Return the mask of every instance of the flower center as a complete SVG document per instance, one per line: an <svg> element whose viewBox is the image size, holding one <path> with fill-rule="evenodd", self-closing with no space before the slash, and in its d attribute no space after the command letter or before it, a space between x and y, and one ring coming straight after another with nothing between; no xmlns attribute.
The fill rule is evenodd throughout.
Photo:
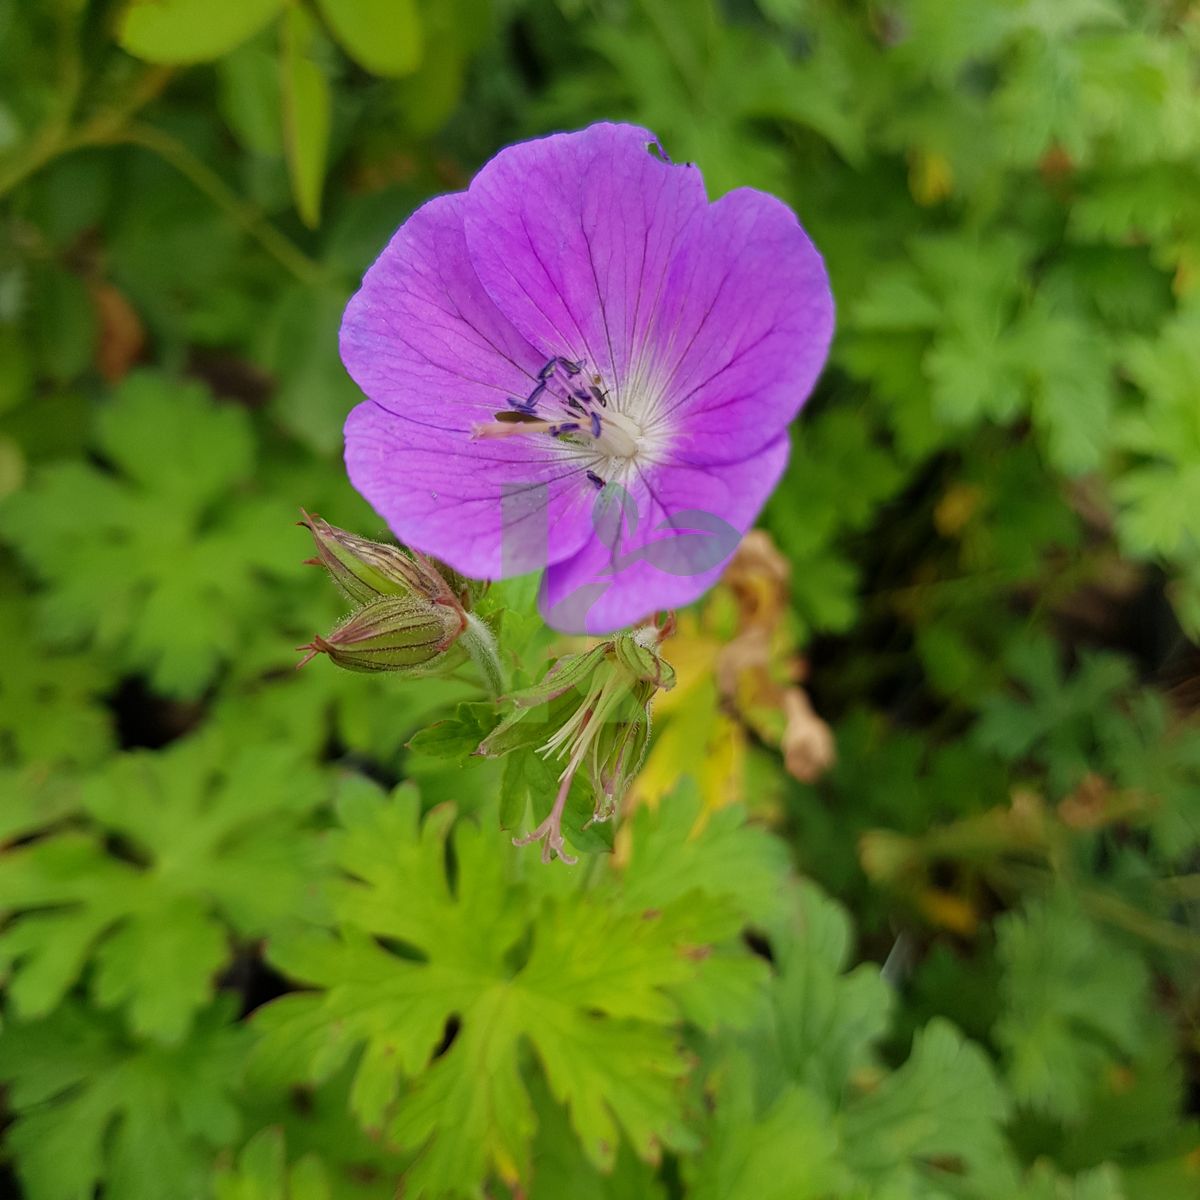
<svg viewBox="0 0 1200 1200"><path fill-rule="evenodd" d="M631 460L637 456L643 431L634 420L610 406L608 391L601 376L586 369L586 363L557 356L547 361L538 373L537 381L526 398L509 397L507 410L495 413L493 421L475 425L472 436L479 438L494 438L527 435L545 435L581 449L601 459ZM591 470L587 477L598 487L603 487L605 481Z"/></svg>

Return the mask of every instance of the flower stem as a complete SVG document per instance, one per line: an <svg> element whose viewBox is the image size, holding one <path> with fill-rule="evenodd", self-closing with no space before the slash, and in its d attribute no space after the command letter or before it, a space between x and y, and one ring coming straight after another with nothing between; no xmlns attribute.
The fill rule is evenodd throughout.
<svg viewBox="0 0 1200 1200"><path fill-rule="evenodd" d="M490 696L497 700L505 690L504 675L495 638L488 626L475 615L469 612L466 616L467 625L459 639L471 658Z"/></svg>

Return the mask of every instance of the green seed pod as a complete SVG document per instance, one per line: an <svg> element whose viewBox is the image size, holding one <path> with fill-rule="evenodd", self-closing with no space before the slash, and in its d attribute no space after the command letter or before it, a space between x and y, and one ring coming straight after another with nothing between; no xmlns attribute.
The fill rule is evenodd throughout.
<svg viewBox="0 0 1200 1200"><path fill-rule="evenodd" d="M454 669L466 660L466 653L457 642L467 623L465 614L455 605L432 602L413 596L383 596L374 599L352 614L327 638L317 637L304 648L310 651L305 663L318 653L325 653L341 668L363 672L401 672L413 675L426 675Z"/></svg>

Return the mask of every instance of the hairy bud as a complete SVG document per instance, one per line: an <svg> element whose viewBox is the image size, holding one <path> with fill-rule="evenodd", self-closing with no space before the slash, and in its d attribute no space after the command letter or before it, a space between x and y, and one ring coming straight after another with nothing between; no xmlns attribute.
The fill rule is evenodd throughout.
<svg viewBox="0 0 1200 1200"><path fill-rule="evenodd" d="M331 525L319 517L305 513L303 524L313 536L317 555L308 562L324 567L336 585L358 607L327 638L318 636L299 650L308 650L301 667L321 652L344 669L366 672L394 671L415 675L441 674L455 669L468 659L459 639L469 624L470 583L425 557L393 545L371 541Z"/></svg>
<svg viewBox="0 0 1200 1200"><path fill-rule="evenodd" d="M338 666L351 670L366 672L396 671L411 674L429 674L451 669L465 662L466 654L456 643L467 624L465 613L458 607L405 596L385 596L374 599L353 613L326 638L316 637L303 648L310 652L300 666L319 653L325 653Z"/></svg>
<svg viewBox="0 0 1200 1200"><path fill-rule="evenodd" d="M317 555L306 562L324 567L337 585L354 604L364 605L380 596L422 596L430 601L463 605L469 597L469 583L458 574L417 553L409 553L397 546L368 540L331 525L315 514L311 515L301 510L305 519L300 523L313 535Z"/></svg>

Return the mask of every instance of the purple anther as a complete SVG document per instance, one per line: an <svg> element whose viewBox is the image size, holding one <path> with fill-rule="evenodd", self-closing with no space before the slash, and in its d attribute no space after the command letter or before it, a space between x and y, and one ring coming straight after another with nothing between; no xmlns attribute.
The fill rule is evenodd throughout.
<svg viewBox="0 0 1200 1200"><path fill-rule="evenodd" d="M580 362L574 362L565 358L559 357L556 361L561 364L568 375L572 377L581 373L583 364Z"/></svg>
<svg viewBox="0 0 1200 1200"><path fill-rule="evenodd" d="M580 389L574 389L571 394L574 398L586 404L590 404L592 399L591 394L587 391Z"/></svg>
<svg viewBox="0 0 1200 1200"><path fill-rule="evenodd" d="M507 402L511 408L515 410L519 413L529 414L534 411L533 407L527 400L509 396Z"/></svg>
<svg viewBox="0 0 1200 1200"><path fill-rule="evenodd" d="M579 432L581 427L578 422L569 422L550 427L549 432L553 437L558 437L568 433Z"/></svg>
<svg viewBox="0 0 1200 1200"><path fill-rule="evenodd" d="M591 430L593 438L599 439L601 435L601 420L599 414L594 411L590 413L591 425Z"/></svg>
<svg viewBox="0 0 1200 1200"><path fill-rule="evenodd" d="M589 391L594 399L603 407L607 407L607 393L597 386L589 385Z"/></svg>
<svg viewBox="0 0 1200 1200"><path fill-rule="evenodd" d="M602 489L606 486L604 481L599 475L589 469L586 473L587 479L598 489Z"/></svg>
<svg viewBox="0 0 1200 1200"><path fill-rule="evenodd" d="M546 389L548 383L544 380L536 385L528 397L527 402L531 409L535 407L540 396Z"/></svg>
<svg viewBox="0 0 1200 1200"><path fill-rule="evenodd" d="M559 359L556 357L551 359L538 371L538 378L543 381L548 380L553 374Z"/></svg>

